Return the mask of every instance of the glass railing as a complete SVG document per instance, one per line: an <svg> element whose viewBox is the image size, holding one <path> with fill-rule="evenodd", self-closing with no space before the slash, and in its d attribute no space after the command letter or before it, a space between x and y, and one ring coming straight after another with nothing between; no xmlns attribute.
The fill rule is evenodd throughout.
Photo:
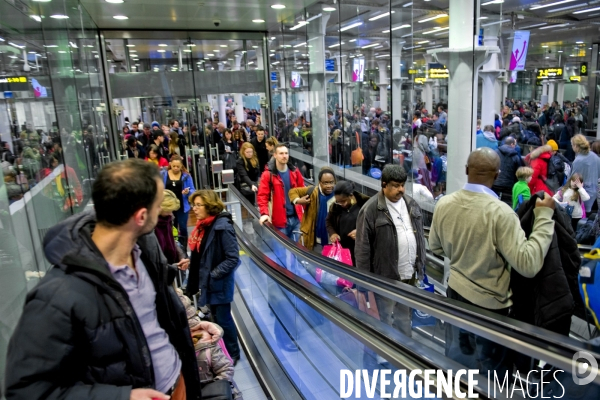
<svg viewBox="0 0 600 400"><path fill-rule="evenodd" d="M271 226L260 226L254 208L243 200L239 203L246 210L240 213L238 222L247 236L267 257L285 267L290 276L298 277L332 296L343 298L362 297L361 293L352 291L352 296L338 284L338 277L353 283L365 292L371 308L377 307L378 314L364 307L363 316L369 313L392 326L402 337L399 344L418 344L436 354L457 362L465 369L478 369L486 378L490 373L490 387L493 386L494 373L500 381L505 376L512 385L539 385L542 379L546 383L556 375L555 385L573 383L571 376L574 355L582 350L597 362L600 348L475 307L371 274L362 272L332 260L326 259L290 242ZM395 313L399 318L391 318L390 313ZM597 390L596 385L584 390ZM319 283L316 271L321 270ZM385 360L377 364L385 367ZM518 373L513 375L513 366ZM410 352L410 345L405 349ZM232 197L236 192L231 190Z"/></svg>

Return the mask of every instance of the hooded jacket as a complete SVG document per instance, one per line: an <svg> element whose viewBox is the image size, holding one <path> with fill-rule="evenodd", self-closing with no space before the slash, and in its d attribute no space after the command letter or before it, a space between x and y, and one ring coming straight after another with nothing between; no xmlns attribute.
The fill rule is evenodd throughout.
<svg viewBox="0 0 600 400"><path fill-rule="evenodd" d="M54 266L27 296L24 311L11 339L7 357L6 382L6 399L109 399L128 400L133 388L155 388L153 365L147 340L126 292L112 276L107 263L90 237L96 221L93 211L74 215L49 230L44 239L44 250L47 258ZM184 308L170 284L166 262L154 234L147 234L138 239L142 259L156 290L156 311L159 324L166 332L181 361L188 399L201 399L196 359Z"/></svg>
<svg viewBox="0 0 600 400"><path fill-rule="evenodd" d="M553 218L555 222L552 242L544 260L541 270L532 278L526 278L512 268L511 275L511 285L513 305L512 312L514 318L564 335L569 335L572 316L576 306L583 307L578 290L578 276L581 260L569 216L558 206L554 211ZM542 198L543 193L539 192L533 195L529 201L523 203L518 212L521 225L528 239L531 233L534 221L534 209L537 198Z"/></svg>
<svg viewBox="0 0 600 400"><path fill-rule="evenodd" d="M365 203L359 213L357 221L355 251L356 267L361 270L371 272L389 279L400 280L398 269L398 234L386 203L384 193L380 191ZM422 281L425 273L426 251L422 213L418 204L408 195L403 195L410 216L417 245L417 251L415 263L415 269L418 280Z"/></svg>
<svg viewBox="0 0 600 400"><path fill-rule="evenodd" d="M499 155L501 163L500 168L501 171L498 177L494 183L494 186L506 188L512 188L517 181L516 172L519 167L523 165L522 161L516 149L508 145L502 145L497 150L497 154Z"/></svg>
<svg viewBox="0 0 600 400"><path fill-rule="evenodd" d="M268 163L266 169L262 174L257 194L257 203L259 207L259 211L261 215L270 215L272 223L276 228L284 228L287 223L287 215L285 203L285 197L289 193L285 193L283 181L276 167L276 162L273 157ZM288 166L291 188L304 187L304 178L298 169L289 161ZM303 215L304 210L301 205L295 205L296 212L300 220Z"/></svg>
<svg viewBox="0 0 600 400"><path fill-rule="evenodd" d="M190 296L199 292L198 305L205 305L225 304L233 302L234 282L234 273L239 264L239 249L231 214L227 212L222 212L215 219L204 235L201 246L200 251L193 251L191 255L188 283L186 291Z"/></svg>
<svg viewBox="0 0 600 400"><path fill-rule="evenodd" d="M548 163L552 155L552 148L548 144L537 148L529 154L527 155L526 160L530 162L531 167L534 171L529 185L531 193L535 193L540 191L544 191L553 197L552 191L547 186L544 181L547 179L548 171Z"/></svg>

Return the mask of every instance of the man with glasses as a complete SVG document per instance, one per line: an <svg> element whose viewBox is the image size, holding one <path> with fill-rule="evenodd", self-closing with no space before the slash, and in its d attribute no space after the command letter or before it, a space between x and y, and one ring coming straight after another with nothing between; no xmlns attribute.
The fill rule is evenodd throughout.
<svg viewBox="0 0 600 400"><path fill-rule="evenodd" d="M336 182L335 176L333 170L328 167L323 167L318 174L318 186L294 188L289 191L289 197L292 204L306 206L300 229L302 236L302 244L308 249L320 252L323 246L329 243L329 236L326 227L326 220L328 212L335 201L333 192Z"/></svg>
<svg viewBox="0 0 600 400"><path fill-rule="evenodd" d="M413 286L417 280L423 280L426 257L426 252L422 213L418 204L410 197L404 194L407 174L401 166L389 164L383 169L381 179L382 190L365 203L358 215L356 233L355 255L357 268ZM387 324L394 327L405 335L411 338L411 312L409 307L375 293L375 297L381 320Z"/></svg>

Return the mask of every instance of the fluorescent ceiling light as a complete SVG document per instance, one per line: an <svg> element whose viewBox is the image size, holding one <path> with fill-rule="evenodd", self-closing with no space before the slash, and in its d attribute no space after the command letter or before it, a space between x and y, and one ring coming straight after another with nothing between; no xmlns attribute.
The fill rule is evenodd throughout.
<svg viewBox="0 0 600 400"><path fill-rule="evenodd" d="M160 47L166 47L169 45L162 43L157 45Z"/></svg>
<svg viewBox="0 0 600 400"><path fill-rule="evenodd" d="M417 44L423 44L431 42L428 40L423 41L417 42Z"/></svg>
<svg viewBox="0 0 600 400"><path fill-rule="evenodd" d="M414 2L410 2L405 4L404 3L403 7L408 7L414 4L412 3Z"/></svg>
<svg viewBox="0 0 600 400"><path fill-rule="evenodd" d="M220 47L225 48L229 47L226 45L220 45Z"/></svg>
<svg viewBox="0 0 600 400"><path fill-rule="evenodd" d="M369 21L374 21L379 19L390 15L390 11L383 13L375 16L369 19ZM391 11L391 13L395 13L395 11Z"/></svg>
<svg viewBox="0 0 600 400"><path fill-rule="evenodd" d="M252 22L255 23L263 23L266 21L262 19L253 19Z"/></svg>
<svg viewBox="0 0 600 400"><path fill-rule="evenodd" d="M562 0L564 1L560 1L542 5L537 5L530 8L530 10L534 10L548 7L561 4L568 3L576 0Z"/></svg>
<svg viewBox="0 0 600 400"><path fill-rule="evenodd" d="M49 48L55 48L59 46L57 45L44 45L44 47ZM4 41L3 39L2 41Z"/></svg>
<svg viewBox="0 0 600 400"><path fill-rule="evenodd" d="M342 42L340 43L338 43L327 47L330 48L337 47L346 43Z"/></svg>
<svg viewBox="0 0 600 400"><path fill-rule="evenodd" d="M559 53L560 53L564 52L561 50L556 51Z"/></svg>
<svg viewBox="0 0 600 400"><path fill-rule="evenodd" d="M293 46L294 48L302 46L304 46L308 43L304 42Z"/></svg>
<svg viewBox="0 0 600 400"><path fill-rule="evenodd" d="M193 51L189 49L184 49L183 52L187 52L190 53Z"/></svg>
<svg viewBox="0 0 600 400"><path fill-rule="evenodd" d="M555 28L560 27L568 26L570 24L568 23L563 23L565 24L552 25L544 26L539 28L540 30L545 29Z"/></svg>
<svg viewBox="0 0 600 400"><path fill-rule="evenodd" d="M5 40L6 39L0 38L0 41L4 42Z"/></svg>
<svg viewBox="0 0 600 400"><path fill-rule="evenodd" d="M433 30L421 33L424 34L429 34L438 32L446 30L450 29L448 28L450 27L446 27L442 28L437 28Z"/></svg>
<svg viewBox="0 0 600 400"><path fill-rule="evenodd" d="M114 3L119 4L117 3L122 3L125 1L123 0L104 0L109 3Z"/></svg>
<svg viewBox="0 0 600 400"><path fill-rule="evenodd" d="M121 15L117 15L112 17L115 19L120 20L127 20L128 18L127 16Z"/></svg>
<svg viewBox="0 0 600 400"><path fill-rule="evenodd" d="M275 40L276 38L274 35L272 38L271 36L271 40Z"/></svg>
<svg viewBox="0 0 600 400"><path fill-rule="evenodd" d="M544 23L541 23L525 26L518 29L525 29L537 27L547 25L547 24L545 21Z"/></svg>
<svg viewBox="0 0 600 400"><path fill-rule="evenodd" d="M500 24L512 21L509 19L503 19L505 20L496 21L484 24L481 24L481 27L485 27L493 25Z"/></svg>
<svg viewBox="0 0 600 400"><path fill-rule="evenodd" d="M581 41L576 41L576 44L582 44L585 42Z"/></svg>
<svg viewBox="0 0 600 400"><path fill-rule="evenodd" d="M23 49L27 46L23 45L19 45L12 42L8 42L8 44L15 47L21 49Z"/></svg>
<svg viewBox="0 0 600 400"><path fill-rule="evenodd" d="M63 54L68 53L66 51L60 50L59 49L58 53Z"/></svg>
<svg viewBox="0 0 600 400"><path fill-rule="evenodd" d="M167 51L163 49L159 49L160 50L156 50L158 51L156 52L163 53Z"/></svg>
<svg viewBox="0 0 600 400"><path fill-rule="evenodd" d="M590 12L598 10L600 10L600 7L597 7L593 8L584 10L580 10L580 11L573 12L573 14L578 14Z"/></svg>
<svg viewBox="0 0 600 400"><path fill-rule="evenodd" d="M329 12L336 11L336 8L335 8L331 6L327 6L323 8L323 11Z"/></svg>
<svg viewBox="0 0 600 400"><path fill-rule="evenodd" d="M37 22L41 22L41 17L37 15L32 15L29 17L33 19Z"/></svg>
<svg viewBox="0 0 600 400"><path fill-rule="evenodd" d="M350 40L348 41L350 42L354 42L358 39L352 39Z"/></svg>
<svg viewBox="0 0 600 400"><path fill-rule="evenodd" d="M339 29L340 32L343 32L347 30L351 29L355 27L357 27L363 24L363 22L357 22Z"/></svg>
<svg viewBox="0 0 600 400"><path fill-rule="evenodd" d="M587 5L587 3L582 3L584 4L578 4L570 6L553 9L546 11L549 13L557 12L570 9L577 8Z"/></svg>
<svg viewBox="0 0 600 400"><path fill-rule="evenodd" d="M211 53L209 53L205 55L208 55L206 56L212 57L215 55Z"/></svg>
<svg viewBox="0 0 600 400"><path fill-rule="evenodd" d="M310 22L322 16L322 14L320 13L306 20L306 22Z"/></svg>
<svg viewBox="0 0 600 400"><path fill-rule="evenodd" d="M290 28L290 30L295 30L309 23L306 21L298 21L300 22L296 25Z"/></svg>
<svg viewBox="0 0 600 400"><path fill-rule="evenodd" d="M276 65L280 63L279 61L275 61L277 62L273 62L272 65Z"/></svg>
<svg viewBox="0 0 600 400"><path fill-rule="evenodd" d="M53 14L55 15L51 15L50 18L59 19L68 19L69 17L65 15L59 14Z"/></svg>
<svg viewBox="0 0 600 400"><path fill-rule="evenodd" d="M250 65L254 64L254 61L250 61L249 63L248 61L248 65Z"/></svg>
<svg viewBox="0 0 600 400"><path fill-rule="evenodd" d="M485 3L482 3L481 6L496 4L500 4L504 2L504 0L491 0L493 1L489 1Z"/></svg>
<svg viewBox="0 0 600 400"><path fill-rule="evenodd" d="M547 45L543 45L540 47L544 48L548 48L550 46Z"/></svg>
<svg viewBox="0 0 600 400"><path fill-rule="evenodd" d="M450 32L446 32L443 31L441 32L433 34L436 36L448 35L449 33Z"/></svg>
<svg viewBox="0 0 600 400"><path fill-rule="evenodd" d="M485 20L489 18L490 17L484 16L483 16L478 19L480 20Z"/></svg>
<svg viewBox="0 0 600 400"><path fill-rule="evenodd" d="M418 23L422 23L433 20L440 18L446 17L449 15L447 14L440 14L435 16L421 20L418 21Z"/></svg>
<svg viewBox="0 0 600 400"><path fill-rule="evenodd" d="M378 43L374 43L364 46L360 47L363 49L364 49L377 46L380 44Z"/></svg>
<svg viewBox="0 0 600 400"><path fill-rule="evenodd" d="M389 57L389 54L385 54L383 55L379 55L374 58L376 58Z"/></svg>
<svg viewBox="0 0 600 400"><path fill-rule="evenodd" d="M402 38L412 36L412 33L409 33L401 36Z"/></svg>
<svg viewBox="0 0 600 400"><path fill-rule="evenodd" d="M272 7L270 8L275 9L285 9L286 7L285 5L281 4L275 4L270 6Z"/></svg>
<svg viewBox="0 0 600 400"><path fill-rule="evenodd" d="M133 49L128 51L131 53L135 53L138 51Z"/></svg>
<svg viewBox="0 0 600 400"><path fill-rule="evenodd" d="M126 47L135 47L135 45L133 44L127 44Z"/></svg>
<svg viewBox="0 0 600 400"><path fill-rule="evenodd" d="M409 27L412 26L409 24L403 24L405 25L398 26L391 29L391 31L393 31ZM381 33L386 33L390 32L390 30L386 30Z"/></svg>

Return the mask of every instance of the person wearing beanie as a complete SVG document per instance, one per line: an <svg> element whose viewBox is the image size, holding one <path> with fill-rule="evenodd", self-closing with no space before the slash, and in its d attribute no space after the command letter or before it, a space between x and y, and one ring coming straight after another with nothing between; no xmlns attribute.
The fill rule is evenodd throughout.
<svg viewBox="0 0 600 400"><path fill-rule="evenodd" d="M159 128L160 130L160 125L157 121L153 121L151 124L151 128L153 129L155 128Z"/></svg>
<svg viewBox="0 0 600 400"><path fill-rule="evenodd" d="M552 155L548 162L548 175L546 184L554 193L565 183L566 167L571 168L571 163L559 150L557 142L553 140L549 140L546 146L550 146Z"/></svg>

